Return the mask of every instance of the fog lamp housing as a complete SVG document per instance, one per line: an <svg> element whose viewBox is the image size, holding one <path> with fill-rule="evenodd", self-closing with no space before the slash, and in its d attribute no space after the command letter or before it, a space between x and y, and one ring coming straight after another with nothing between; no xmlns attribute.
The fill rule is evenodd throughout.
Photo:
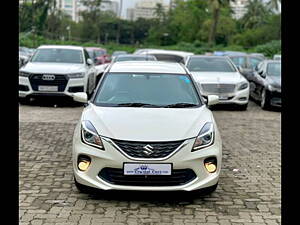
<svg viewBox="0 0 300 225"><path fill-rule="evenodd" d="M84 172L85 171L88 169L91 163L91 161L90 157L86 156L82 156L82 155L78 157L78 163L77 165L79 170Z"/></svg>
<svg viewBox="0 0 300 225"><path fill-rule="evenodd" d="M217 159L214 157L210 157L212 158L208 158L204 160L204 165L206 169L209 173L213 173L216 172L217 168Z"/></svg>

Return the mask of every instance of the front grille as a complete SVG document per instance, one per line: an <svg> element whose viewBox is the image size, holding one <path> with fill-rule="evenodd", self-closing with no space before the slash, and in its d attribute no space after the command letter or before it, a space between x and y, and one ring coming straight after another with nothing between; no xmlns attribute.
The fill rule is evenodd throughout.
<svg viewBox="0 0 300 225"><path fill-rule="evenodd" d="M123 169L111 168L106 167L102 169L98 175L102 179L109 183L117 185L121 185L142 186L175 186L187 184L196 178L196 175L194 171L190 169L183 169L173 170L171 175L146 175L148 176L142 175L123 175Z"/></svg>
<svg viewBox="0 0 300 225"><path fill-rule="evenodd" d="M55 79L53 80L43 80L42 78L44 74L33 74L29 76L29 80L32 88L34 91L38 91L38 86L42 85L47 86L58 86L58 90L59 92L63 92L65 89L68 81L68 77L65 75L55 75Z"/></svg>
<svg viewBox="0 0 300 225"><path fill-rule="evenodd" d="M163 142L137 142L129 141L113 140L114 143L124 152L131 157L136 158L163 158L169 155L179 147L183 142L184 141ZM144 147L146 146L149 145L152 147L150 151L149 150L147 151ZM153 152L151 153L149 155L149 152Z"/></svg>
<svg viewBox="0 0 300 225"><path fill-rule="evenodd" d="M201 84L201 89L205 92L211 94L218 94L233 93L235 89L235 85L233 84Z"/></svg>

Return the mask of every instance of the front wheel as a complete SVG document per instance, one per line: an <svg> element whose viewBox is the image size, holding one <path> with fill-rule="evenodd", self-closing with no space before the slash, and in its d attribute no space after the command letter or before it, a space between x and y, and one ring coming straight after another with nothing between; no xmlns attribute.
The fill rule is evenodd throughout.
<svg viewBox="0 0 300 225"><path fill-rule="evenodd" d="M267 110L270 106L269 100L268 98L266 89L264 88L261 95L261 108L265 110Z"/></svg>

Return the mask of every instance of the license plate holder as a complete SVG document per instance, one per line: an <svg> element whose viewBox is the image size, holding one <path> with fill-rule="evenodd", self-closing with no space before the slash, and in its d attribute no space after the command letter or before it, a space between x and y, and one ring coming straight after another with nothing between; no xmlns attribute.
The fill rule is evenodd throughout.
<svg viewBox="0 0 300 225"><path fill-rule="evenodd" d="M38 90L40 91L44 91L57 92L58 90L58 86L38 86Z"/></svg>
<svg viewBox="0 0 300 225"><path fill-rule="evenodd" d="M170 163L161 163L163 164L157 163L124 163L123 166L123 174L126 175L151 175L162 176L171 175L172 173L172 164Z"/></svg>

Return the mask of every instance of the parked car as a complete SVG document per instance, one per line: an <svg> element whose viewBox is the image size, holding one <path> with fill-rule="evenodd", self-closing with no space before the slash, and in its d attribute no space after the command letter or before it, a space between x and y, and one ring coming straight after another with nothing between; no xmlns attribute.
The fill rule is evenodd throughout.
<svg viewBox="0 0 300 225"><path fill-rule="evenodd" d="M87 47L86 49L90 57L94 62L95 65L99 65L103 64L108 63L111 61L110 57L107 53L107 50L102 48L91 47Z"/></svg>
<svg viewBox="0 0 300 225"><path fill-rule="evenodd" d="M259 53L250 53L251 56L256 56L261 58L265 60L266 59L264 55L265 54Z"/></svg>
<svg viewBox="0 0 300 225"><path fill-rule="evenodd" d="M154 49L150 49L150 50L140 52L138 55L153 55L159 61L174 62L185 63L185 59L189 56L194 55L194 53L181 51L167 50Z"/></svg>
<svg viewBox="0 0 300 225"><path fill-rule="evenodd" d="M233 62L238 68L240 72L249 82L252 80L253 76L254 69L258 64L264 60L264 58L260 56L250 55L236 55L234 56L229 56L230 58Z"/></svg>
<svg viewBox="0 0 300 225"><path fill-rule="evenodd" d="M241 110L246 110L248 105L249 97L249 82L241 75L236 67L228 57L224 56L211 56L196 55L187 57L186 66L189 70L196 81L200 89L202 95L206 98L210 95L218 95L220 100L220 104L234 104L238 106Z"/></svg>
<svg viewBox="0 0 300 225"><path fill-rule="evenodd" d="M31 96L69 96L76 92L85 92L89 95L92 94L95 87L95 83L96 77L94 65L87 52L83 47L71 46L65 46L45 45L39 47L34 55L26 65L20 68L19 73L19 97L21 102L26 102L27 98Z"/></svg>
<svg viewBox="0 0 300 225"><path fill-rule="evenodd" d="M222 146L220 134L212 113L206 106L191 76L183 65L178 63L151 61L114 62L105 73L103 78L95 93L84 109L80 120L75 129L73 139L73 168L76 186L80 191L87 192L94 188L104 190L170 191L190 191L199 190L214 191L217 187L222 160ZM85 93L74 93L74 100L87 103L87 97ZM218 100L218 96L208 96L208 105L215 104Z"/></svg>
<svg viewBox="0 0 300 225"><path fill-rule="evenodd" d="M112 54L112 59L113 61L114 57L121 55L128 54L127 51L114 51Z"/></svg>
<svg viewBox="0 0 300 225"><path fill-rule="evenodd" d="M273 60L280 60L281 62L281 55L277 55L279 54L275 55L274 54Z"/></svg>
<svg viewBox="0 0 300 225"><path fill-rule="evenodd" d="M250 84L250 96L255 100L259 101L262 109L267 109L271 107L269 106L281 107L281 61L271 60L265 60L258 65L254 73L254 78Z"/></svg>
<svg viewBox="0 0 300 225"><path fill-rule="evenodd" d="M113 58L112 62L127 61L156 61L158 60L154 57L156 56L150 55L137 55L131 54L127 54L125 55L121 55L114 57L114 60Z"/></svg>
<svg viewBox="0 0 300 225"><path fill-rule="evenodd" d="M236 51L216 51L212 54L214 54L214 56L227 56L242 55L247 55L247 53Z"/></svg>

